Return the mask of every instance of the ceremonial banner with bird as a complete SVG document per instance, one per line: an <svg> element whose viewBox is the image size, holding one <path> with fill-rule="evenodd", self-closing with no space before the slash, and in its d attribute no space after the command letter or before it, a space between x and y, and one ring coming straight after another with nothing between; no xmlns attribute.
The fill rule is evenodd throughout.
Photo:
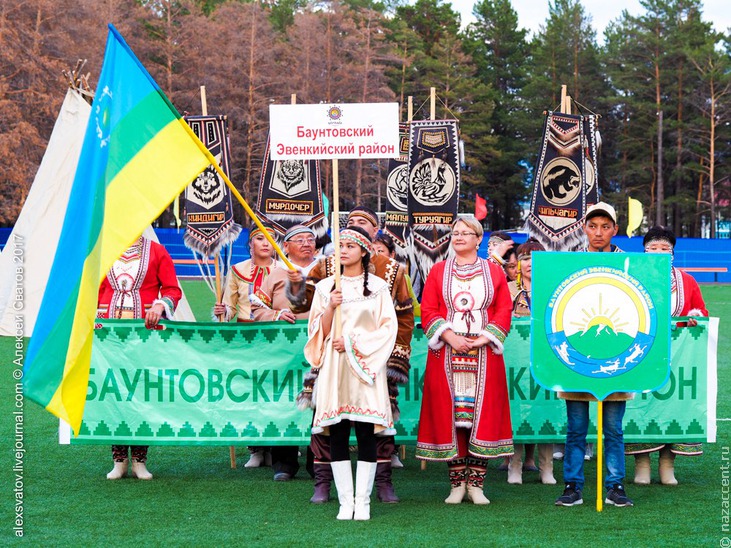
<svg viewBox="0 0 731 548"><path fill-rule="evenodd" d="M458 122L454 120L440 120L436 121L411 121L409 143L409 183L408 210L412 260L418 267L421 277L425 280L432 266L446 257L449 250L451 226L456 217L459 197L460 177L460 170L458 148Z"/></svg>
<svg viewBox="0 0 731 548"><path fill-rule="evenodd" d="M409 183L409 166L408 162L409 146L409 123L399 123L399 157L389 159L389 164L387 180L387 207L385 214L384 232L391 237L395 245L396 259L400 262L405 263L408 256L407 246L408 232L408 205Z"/></svg>

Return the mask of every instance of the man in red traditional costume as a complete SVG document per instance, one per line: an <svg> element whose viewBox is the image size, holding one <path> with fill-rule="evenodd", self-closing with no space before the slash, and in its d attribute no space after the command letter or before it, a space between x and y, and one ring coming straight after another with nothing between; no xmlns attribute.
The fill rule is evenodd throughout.
<svg viewBox="0 0 731 548"><path fill-rule="evenodd" d="M407 383L410 366L411 340L414 325L413 304L406 279L404 267L395 260L382 255L374 254L370 256L369 272L386 281L393 300L397 317L398 331L395 345L387 364L388 387L394 420L398 420L399 413L397 401L398 385ZM305 284L301 274L296 271L290 272L290 292L295 313L309 311L317 282L334 274L334 256L319 261L311 271ZM330 464L329 439L325 436L313 434L310 447L314 455L315 489L311 502L321 503L328 501L332 475ZM399 501L393 489L391 457L395 450L394 436L378 436L376 486L378 499L382 502L395 503ZM373 210L363 206L357 206L350 211L347 227L357 226L364 229L371 239L375 239L379 226L377 215ZM317 378L317 370L312 369L305 377L303 391L298 397L298 406L303 407L312 406L312 390Z"/></svg>
<svg viewBox="0 0 731 548"><path fill-rule="evenodd" d="M449 504L459 504L467 494L474 504L490 504L482 491L488 459L513 455L512 427L503 354L503 344L511 325L512 302L505 275L501 267L491 261L480 259L477 254L483 233L482 225L473 217L463 217L453 223L451 245L456 257L435 264L426 281L421 305L423 326L429 345L416 450L417 458L425 460L448 461L451 491L445 502Z"/></svg>
<svg viewBox="0 0 731 548"><path fill-rule="evenodd" d="M145 319L145 326L149 329L155 328L162 317L172 319L178 303L182 296L171 257L162 245L140 236L113 265L100 287L98 301L98 317L118 319ZM132 475L138 479L149 480L153 477L146 467L148 446L112 445L112 452L114 467L107 475L107 479L113 480L120 479L128 473L128 451L131 450L132 464Z"/></svg>

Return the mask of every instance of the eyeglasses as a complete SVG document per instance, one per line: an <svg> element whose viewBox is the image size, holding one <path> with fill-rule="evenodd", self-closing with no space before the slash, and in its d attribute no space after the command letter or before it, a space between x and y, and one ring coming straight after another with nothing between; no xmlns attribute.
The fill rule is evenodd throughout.
<svg viewBox="0 0 731 548"><path fill-rule="evenodd" d="M288 241L297 245L311 244L315 244L315 238L300 238L302 239L296 239L290 240Z"/></svg>
<svg viewBox="0 0 731 548"><path fill-rule="evenodd" d="M462 232L456 231L458 232L452 232L451 236L454 237L460 237L474 236L478 235L474 232Z"/></svg>

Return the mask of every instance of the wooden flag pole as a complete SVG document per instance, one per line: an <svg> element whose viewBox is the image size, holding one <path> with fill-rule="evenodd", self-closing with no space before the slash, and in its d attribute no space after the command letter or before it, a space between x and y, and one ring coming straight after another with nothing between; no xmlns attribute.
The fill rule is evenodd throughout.
<svg viewBox="0 0 731 548"><path fill-rule="evenodd" d="M214 257L215 279L215 289L216 303L222 302L221 279L221 275L219 263L219 253L216 253ZM201 113L205 116L208 114L206 92L205 86L200 86L201 106ZM236 449L233 445L229 446L230 466L232 469L236 469ZM223 315L217 316L219 322L223 322Z"/></svg>
<svg viewBox="0 0 731 548"><path fill-rule="evenodd" d="M407 121L410 122L413 120L413 96L408 96L407 101Z"/></svg>
<svg viewBox="0 0 731 548"><path fill-rule="evenodd" d="M596 508L597 512L603 512L603 400L598 400L597 435L597 443L596 447L597 463L597 491Z"/></svg>
<svg viewBox="0 0 731 548"><path fill-rule="evenodd" d="M339 205L338 158L332 159L333 179L333 200L332 227L332 231L334 250L335 274L335 290L341 290L340 266ZM333 341L341 336L341 309L339 305L335 310L333 333Z"/></svg>
<svg viewBox="0 0 731 548"><path fill-rule="evenodd" d="M436 88L431 86L430 91L430 120L435 120L436 118Z"/></svg>

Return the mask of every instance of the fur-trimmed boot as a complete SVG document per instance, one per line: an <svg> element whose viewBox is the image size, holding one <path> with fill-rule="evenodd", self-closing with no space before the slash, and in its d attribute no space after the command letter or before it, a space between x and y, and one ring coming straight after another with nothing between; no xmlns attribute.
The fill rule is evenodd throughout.
<svg viewBox="0 0 731 548"><path fill-rule="evenodd" d="M649 485L651 482L651 472L650 455L646 453L635 454L635 470L634 483L640 485Z"/></svg>
<svg viewBox="0 0 731 548"><path fill-rule="evenodd" d="M486 463L480 461L476 459L467 459L467 494L474 504L479 505L486 505L491 503L484 494L483 490L486 473Z"/></svg>
<svg viewBox="0 0 731 548"><path fill-rule="evenodd" d="M466 483L467 481L465 459L458 459L448 463L449 474L449 478L451 486L451 490L449 495L444 502L448 504L460 504L463 500L466 494Z"/></svg>
<svg viewBox="0 0 731 548"><path fill-rule="evenodd" d="M674 465L675 455L667 445L661 449L659 457L659 472L661 483L665 485L678 485L678 482L674 475Z"/></svg>
<svg viewBox="0 0 731 548"><path fill-rule="evenodd" d="M316 462L314 465L314 476L315 480L314 489L314 493L310 500L311 503L319 504L329 502L331 483L333 479L333 475L330 463L322 463Z"/></svg>
<svg viewBox="0 0 731 548"><path fill-rule="evenodd" d="M113 469L105 476L109 480L116 480L124 478L127 474L128 470L128 465L129 461L126 457L123 461L115 461Z"/></svg>
<svg viewBox="0 0 731 548"><path fill-rule="evenodd" d="M370 520L370 500L376 474L377 466L376 462L357 461L355 488L354 509L354 520Z"/></svg>
<svg viewBox="0 0 731 548"><path fill-rule="evenodd" d="M553 473L553 444L538 444L539 464L540 479L542 484L553 485L557 483Z"/></svg>
<svg viewBox="0 0 731 548"><path fill-rule="evenodd" d="M337 515L337 520L352 520L354 512L354 502L353 481L352 468L350 460L336 461L330 463L340 505L339 512Z"/></svg>
<svg viewBox="0 0 731 548"><path fill-rule="evenodd" d="M512 457L510 457L508 468L508 473L507 482L510 484L522 484L522 473L524 444L514 444L514 453Z"/></svg>
<svg viewBox="0 0 731 548"><path fill-rule="evenodd" d="M133 458L132 465L132 475L138 479L143 480L153 480L153 475L147 470L145 462Z"/></svg>
<svg viewBox="0 0 731 548"><path fill-rule="evenodd" d="M392 482L392 465L390 461L386 462L378 462L377 464L375 480L378 500L384 503L398 503L400 500L396 494Z"/></svg>

